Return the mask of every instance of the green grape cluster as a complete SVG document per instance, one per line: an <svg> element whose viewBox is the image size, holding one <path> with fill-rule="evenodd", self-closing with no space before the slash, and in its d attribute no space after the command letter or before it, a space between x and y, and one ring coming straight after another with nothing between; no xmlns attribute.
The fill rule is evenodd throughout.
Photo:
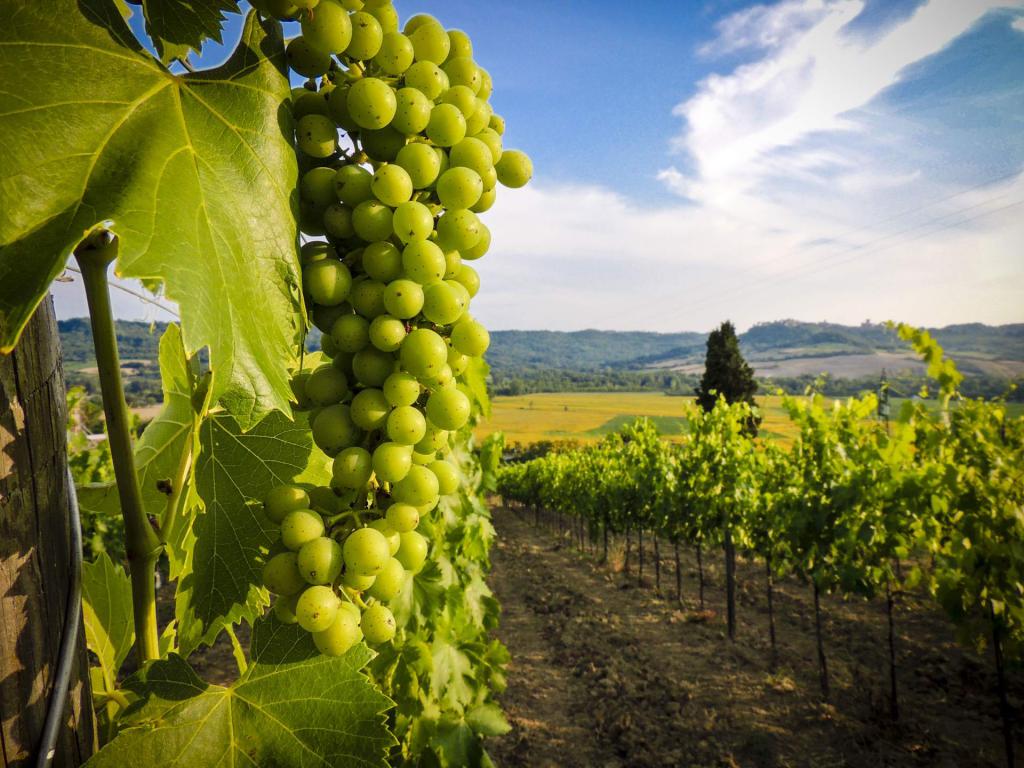
<svg viewBox="0 0 1024 768"><path fill-rule="evenodd" d="M299 228L308 239L300 250L304 296L312 321L322 332L322 351L330 362L295 375L292 383L299 410L308 410L314 443L334 460L330 488L277 487L266 500L266 513L281 526L282 550L268 560L263 581L276 598L276 616L309 630L323 654L341 654L363 638L372 643L388 642L395 634L395 619L386 605L426 561L430 543L415 530L420 518L460 487L460 472L448 459L453 435L468 424L472 404L464 373L488 348L489 333L468 311L481 283L470 262L483 257L490 247L490 232L478 216L494 205L497 184L522 188L533 174L527 154L503 147L504 121L491 107L492 77L474 61L471 40L462 30L447 30L431 15L413 15L402 29L391 0L263 0L255 5L265 14L299 20L303 33L286 44L289 66L309 81L293 91L291 103L300 165Z"/></svg>

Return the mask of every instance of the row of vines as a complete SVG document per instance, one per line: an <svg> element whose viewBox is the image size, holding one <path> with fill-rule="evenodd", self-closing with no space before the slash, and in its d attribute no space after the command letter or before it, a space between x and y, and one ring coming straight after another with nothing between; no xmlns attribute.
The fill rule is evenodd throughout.
<svg viewBox="0 0 1024 768"><path fill-rule="evenodd" d="M927 333L901 325L899 332L922 355L937 386L938 407L924 399L907 402L898 418L889 422L876 394L834 402L815 393L783 400L799 434L790 448L756 436L757 413L747 404L719 400L709 412L693 407L687 414L688 433L680 444L662 441L653 426L643 419L594 445L561 451L500 469L499 492L508 501L566 516L581 543L588 538L608 558L608 535L625 536L627 571L632 539L642 576L645 536L670 542L675 551L676 597L682 603L680 547L694 548L699 565L711 550L724 552L728 634L736 639L735 566L737 552L763 561L772 656L777 654L772 603L773 580L786 575L805 581L813 592L821 695L829 697L827 640L822 633L821 593L885 599L889 625L889 686L892 717L899 716L893 599L900 590L925 589L954 621L963 642L994 649L1008 763L1013 766L1013 717L1007 697L1006 666L1020 660L1024 630L1024 419L1008 417L1003 402L964 398L957 392L961 376ZM703 609L703 568L701 564L701 604Z"/></svg>

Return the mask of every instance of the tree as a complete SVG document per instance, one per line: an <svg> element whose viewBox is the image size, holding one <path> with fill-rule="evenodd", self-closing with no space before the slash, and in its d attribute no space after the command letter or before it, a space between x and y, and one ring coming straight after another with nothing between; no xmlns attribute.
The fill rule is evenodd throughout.
<svg viewBox="0 0 1024 768"><path fill-rule="evenodd" d="M730 321L724 321L718 329L712 331L708 338L705 368L699 387L695 391L699 405L706 411L712 411L720 395L729 403L746 402L753 406L757 386L752 369L742 356L734 326Z"/></svg>

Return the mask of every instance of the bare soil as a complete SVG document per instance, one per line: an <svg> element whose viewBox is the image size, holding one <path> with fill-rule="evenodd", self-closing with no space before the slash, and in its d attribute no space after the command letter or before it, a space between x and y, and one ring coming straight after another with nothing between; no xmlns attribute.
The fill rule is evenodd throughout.
<svg viewBox="0 0 1024 768"><path fill-rule="evenodd" d="M665 766L785 767L790 766L924 766L943 768L1006 766L991 656L977 655L957 644L950 624L923 595L899 595L896 616L900 720L892 722L888 701L888 649L884 602L823 598L825 644L831 681L830 703L823 702L819 685L811 588L792 579L776 585L775 603L779 664L773 668L768 638L763 563L741 562L738 568L738 631L735 643L726 638L721 555L706 552L705 611L698 606L696 561L688 551L683 559L684 605L677 605L670 547L662 543L662 597L654 589L653 549L646 551L645 587L637 587L635 542L630 576L623 573L621 551L616 548L609 564L598 563L600 552L584 554L550 528L535 528L532 515L496 507L494 517L498 534L490 583L504 609L498 635L512 652L508 688L500 698L514 729L487 745L498 766L615 768ZM1011 679L1011 703L1019 714L1024 689L1019 671Z"/></svg>

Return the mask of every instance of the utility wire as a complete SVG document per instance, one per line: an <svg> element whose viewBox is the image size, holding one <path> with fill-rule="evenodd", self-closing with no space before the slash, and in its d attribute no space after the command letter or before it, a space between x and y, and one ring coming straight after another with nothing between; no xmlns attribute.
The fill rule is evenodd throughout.
<svg viewBox="0 0 1024 768"><path fill-rule="evenodd" d="M115 282L110 282L110 286L156 307L176 318L180 320L180 314L174 310L151 297ZM74 272L81 275L80 270L67 264L66 270Z"/></svg>

